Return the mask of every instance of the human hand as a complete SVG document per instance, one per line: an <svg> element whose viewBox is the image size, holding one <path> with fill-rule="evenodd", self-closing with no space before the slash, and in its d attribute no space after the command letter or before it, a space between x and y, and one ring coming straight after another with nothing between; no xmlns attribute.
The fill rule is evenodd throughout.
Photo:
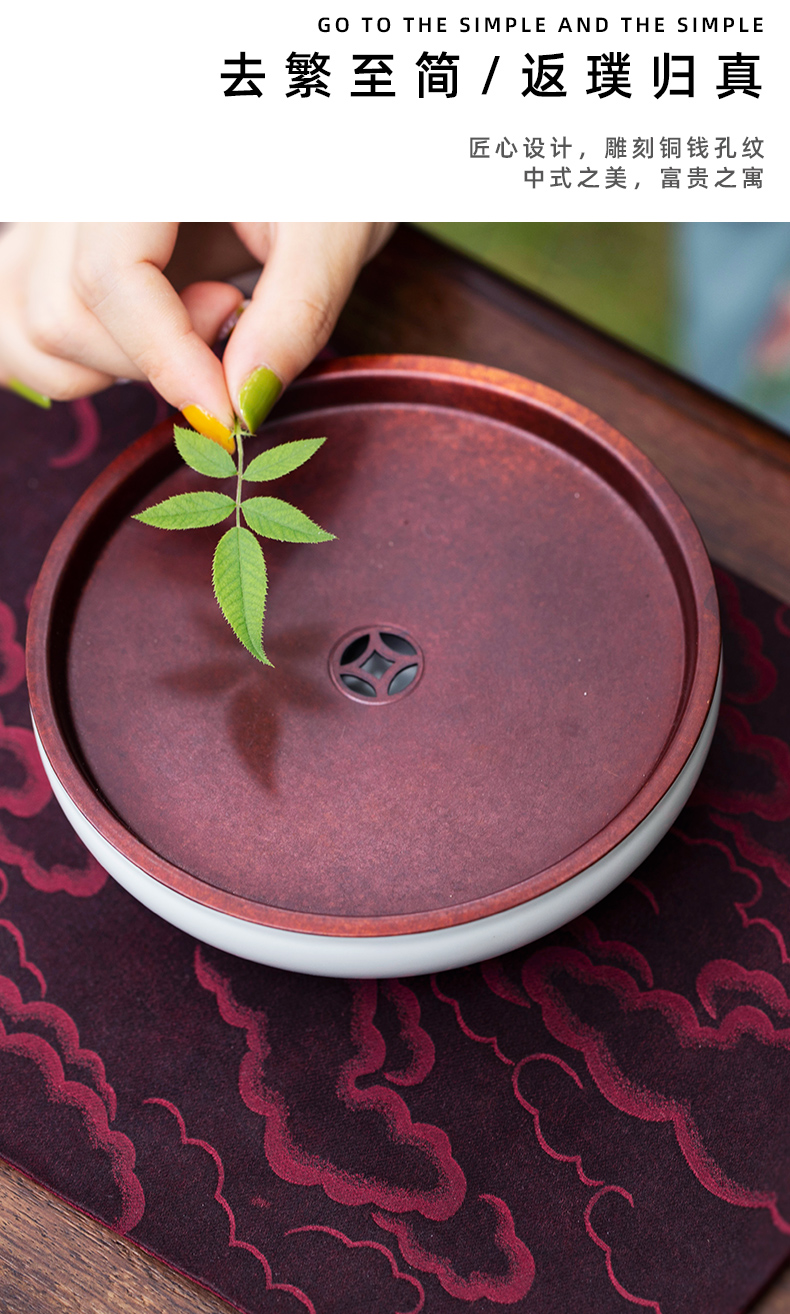
<svg viewBox="0 0 790 1314"><path fill-rule="evenodd" d="M228 339L223 362L226 384L234 408L251 432L256 432L282 390L310 362L327 342L361 268L385 243L396 225L363 223L237 223L232 226L248 251L264 266L248 306ZM181 293L194 318L215 324L224 307L215 284L192 284Z"/></svg>
<svg viewBox="0 0 790 1314"><path fill-rule="evenodd" d="M233 227L249 253L265 265L250 305L230 336L223 366L209 349L225 319L241 304L242 294L228 282L192 281L178 295L166 272L175 248L179 225L173 224L41 224L12 226L0 240L0 379L18 390L63 400L97 391L118 378L146 379L200 431L228 446L235 413L255 432L284 386L303 369L326 342L361 266L388 240L393 224L237 224Z"/></svg>

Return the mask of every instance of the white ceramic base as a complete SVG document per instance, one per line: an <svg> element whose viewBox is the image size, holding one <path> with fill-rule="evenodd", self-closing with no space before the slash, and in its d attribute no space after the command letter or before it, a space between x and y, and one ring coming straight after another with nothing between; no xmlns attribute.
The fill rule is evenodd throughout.
<svg viewBox="0 0 790 1314"><path fill-rule="evenodd" d="M697 743L676 780L648 816L612 851L563 885L511 909L467 923L422 933L369 937L339 937L292 932L249 922L202 906L150 877L110 845L81 814L56 777L35 731L40 754L55 795L71 825L99 863L140 902L166 920L200 940L243 958L277 967L315 975L364 978L414 975L450 969L503 954L545 935L589 909L632 873L665 835L689 797L705 761L715 728L721 696L722 672L720 667L713 701Z"/></svg>

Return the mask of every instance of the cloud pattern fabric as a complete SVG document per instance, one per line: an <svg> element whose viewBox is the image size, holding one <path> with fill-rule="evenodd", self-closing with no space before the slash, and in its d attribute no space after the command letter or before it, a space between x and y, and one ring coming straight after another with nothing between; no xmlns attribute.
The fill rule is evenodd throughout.
<svg viewBox="0 0 790 1314"><path fill-rule="evenodd" d="M744 1309L790 1250L790 608L719 571L726 654L725 700L709 763L678 824L642 868L604 903L548 939L482 965L431 977L376 982L314 979L254 965L196 943L135 903L87 854L58 810L38 759L27 710L22 645L31 590L50 540L78 495L115 454L163 413L146 388L130 384L42 414L11 394L0 397L0 1156L250 1314L445 1314L500 1310L515 1314L618 1314L639 1307L661 1314L729 1314Z"/></svg>

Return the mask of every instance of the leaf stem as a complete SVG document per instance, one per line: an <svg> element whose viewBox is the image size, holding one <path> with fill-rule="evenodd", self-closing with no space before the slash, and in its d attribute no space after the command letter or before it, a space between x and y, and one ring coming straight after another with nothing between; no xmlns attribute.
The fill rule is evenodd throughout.
<svg viewBox="0 0 790 1314"><path fill-rule="evenodd" d="M237 446L237 452L238 456L237 469L236 512L236 527L240 528L242 486L244 463L244 456L243 441L240 421L236 419L234 427L234 436Z"/></svg>

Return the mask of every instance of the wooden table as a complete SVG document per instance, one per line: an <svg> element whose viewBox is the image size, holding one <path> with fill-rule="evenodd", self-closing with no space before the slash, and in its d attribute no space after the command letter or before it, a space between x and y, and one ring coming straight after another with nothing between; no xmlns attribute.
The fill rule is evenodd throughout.
<svg viewBox="0 0 790 1314"><path fill-rule="evenodd" d="M667 476L690 509L713 557L790 604L790 441L773 428L559 310L405 227L362 275L341 320L334 341L343 354L378 352L423 353L465 358L515 371L549 385L590 407L633 440ZM126 1314L130 1308L153 1314L219 1314L231 1307L60 1201L8 1166L0 1164L0 1310L15 1314ZM752 1308L750 1314L790 1314L790 1272L788 1268Z"/></svg>

